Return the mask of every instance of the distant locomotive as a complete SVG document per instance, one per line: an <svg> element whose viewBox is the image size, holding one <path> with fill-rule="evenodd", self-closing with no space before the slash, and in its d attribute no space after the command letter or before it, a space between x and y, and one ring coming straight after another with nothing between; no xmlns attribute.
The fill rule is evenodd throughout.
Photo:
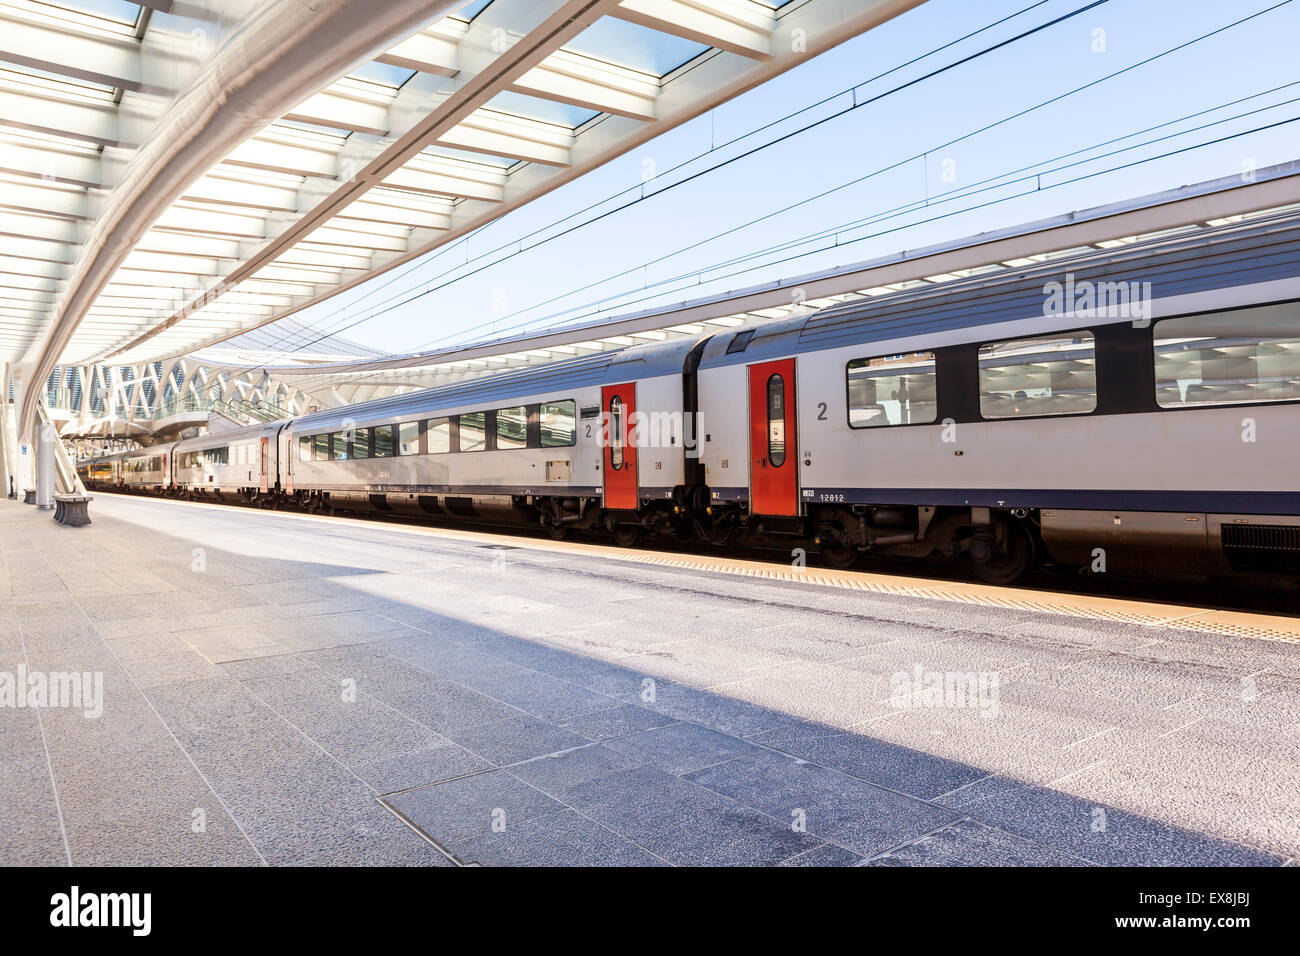
<svg viewBox="0 0 1300 956"><path fill-rule="evenodd" d="M1266 224L1234 229L1196 257L1177 241L1071 259L1069 283L1118 284L1138 276L1158 292L1139 316L1045 308L1045 288L1060 287L1060 262L892 293L793 318L671 343L632 347L84 462L80 466L86 485L322 511L371 511L538 524L557 538L572 530L603 531L628 547L650 533L721 543L734 539L817 549L832 566L850 566L863 552L968 561L984 581L1009 584L1037 562L1173 573L1300 573L1300 227L1271 228Z"/></svg>

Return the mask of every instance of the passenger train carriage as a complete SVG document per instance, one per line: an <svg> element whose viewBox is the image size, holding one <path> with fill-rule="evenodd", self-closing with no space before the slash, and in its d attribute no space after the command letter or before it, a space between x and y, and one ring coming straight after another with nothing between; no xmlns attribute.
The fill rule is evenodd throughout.
<svg viewBox="0 0 1300 956"><path fill-rule="evenodd" d="M542 524L556 538L573 529L606 531L627 546L648 532L719 543L734 539L816 548L832 565L849 566L862 552L967 561L988 582L1009 583L1038 561L1110 571L1295 573L1300 561L1300 225L1262 221L1203 237L1179 238L899 292L764 325L520 370L83 464L83 476L98 482L106 464L125 487L323 509L372 510ZM1050 288L1094 290L1089 308L1052 308Z"/></svg>

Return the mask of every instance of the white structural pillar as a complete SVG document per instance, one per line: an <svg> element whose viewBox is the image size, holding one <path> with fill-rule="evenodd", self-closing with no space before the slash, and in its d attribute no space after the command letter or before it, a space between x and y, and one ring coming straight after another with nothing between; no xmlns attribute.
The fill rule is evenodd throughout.
<svg viewBox="0 0 1300 956"><path fill-rule="evenodd" d="M59 440L52 424L41 424L38 428L39 435L36 458L36 502L39 510L51 510L54 506L55 455L56 451L54 443Z"/></svg>

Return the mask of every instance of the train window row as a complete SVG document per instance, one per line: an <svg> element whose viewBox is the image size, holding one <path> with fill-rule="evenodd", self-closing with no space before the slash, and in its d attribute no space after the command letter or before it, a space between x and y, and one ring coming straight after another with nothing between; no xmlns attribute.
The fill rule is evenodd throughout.
<svg viewBox="0 0 1300 956"><path fill-rule="evenodd" d="M1155 372L1155 401L1162 409L1300 400L1300 302L1161 320L1154 325L1152 342ZM1095 337L1091 331L1081 331L987 343L978 348L979 411L985 419L1087 414L1096 410L1098 398ZM849 361L846 370L850 427L861 428L932 423L938 420L936 358L931 351Z"/></svg>
<svg viewBox="0 0 1300 956"><path fill-rule="evenodd" d="M567 447L576 444L577 428L576 404L573 399L434 418L419 422L409 422L299 437L299 461L335 461L408 456L421 454L421 431L424 436L424 454L517 449Z"/></svg>
<svg viewBox="0 0 1300 956"><path fill-rule="evenodd" d="M187 469L211 467L230 464L230 446L221 446L221 447L205 449L199 451L179 453L176 457L176 464L178 469Z"/></svg>
<svg viewBox="0 0 1300 956"><path fill-rule="evenodd" d="M163 460L161 456L153 456L155 457L128 459L123 461L123 470L128 474L134 474L161 471L163 467Z"/></svg>

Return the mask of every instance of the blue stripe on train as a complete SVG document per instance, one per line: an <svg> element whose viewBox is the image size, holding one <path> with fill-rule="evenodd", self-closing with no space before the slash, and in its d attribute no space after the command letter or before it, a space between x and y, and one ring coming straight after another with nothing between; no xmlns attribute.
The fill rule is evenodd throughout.
<svg viewBox="0 0 1300 956"><path fill-rule="evenodd" d="M1280 491L1256 492L1234 491L1137 490L987 489L906 489L817 487L803 489L803 504L837 503L942 505L1009 508L1151 511L1182 511L1202 513L1300 515L1300 492Z"/></svg>

